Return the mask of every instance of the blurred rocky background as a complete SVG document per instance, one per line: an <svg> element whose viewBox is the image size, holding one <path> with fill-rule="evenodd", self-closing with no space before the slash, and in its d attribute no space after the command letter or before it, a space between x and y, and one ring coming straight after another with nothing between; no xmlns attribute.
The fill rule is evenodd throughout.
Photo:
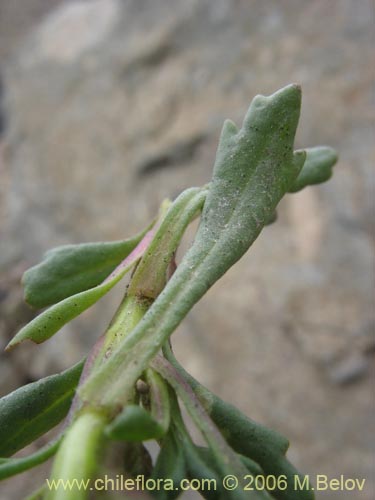
<svg viewBox="0 0 375 500"><path fill-rule="evenodd" d="M303 106L296 147L331 144L341 156L331 182L285 198L279 207L279 222L265 229L251 250L198 304L173 338L178 358L198 379L253 418L280 431L292 441L288 457L306 474L367 479L364 492L321 492L317 498L373 498L374 435L373 362L375 344L373 336L373 242L371 237L374 147L373 56L374 40L374 6L370 0L27 0L0 0L0 237L0 324L1 346L35 313L22 304L21 276L24 269L38 262L45 250L60 244L123 238L142 228L152 217L164 196L174 197L186 187L209 181L222 122L227 117L240 124L252 97L258 93L269 94L290 81L302 84ZM121 287L43 346L23 345L10 354L1 354L0 382L2 394L46 374L56 372L78 360L106 326L122 294ZM44 467L0 485L0 498L17 500L42 483L48 469ZM183 246L187 247L193 236L191 231Z"/></svg>

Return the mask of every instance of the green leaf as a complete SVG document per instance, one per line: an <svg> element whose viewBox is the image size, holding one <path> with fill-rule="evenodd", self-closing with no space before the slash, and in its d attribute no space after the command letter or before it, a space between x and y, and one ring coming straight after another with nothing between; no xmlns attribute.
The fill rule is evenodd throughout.
<svg viewBox="0 0 375 500"><path fill-rule="evenodd" d="M63 372L23 386L8 395L0 399L0 456L9 456L21 449L55 426L64 418L68 411L83 368L84 360Z"/></svg>
<svg viewBox="0 0 375 500"><path fill-rule="evenodd" d="M159 500L172 500L178 497L181 493L181 491L178 487L182 480L186 478L187 474L185 458L183 450L172 429L171 428L163 441L162 446L156 461L151 477L156 480L159 479L163 479L163 486L158 490L154 490L151 492L153 497Z"/></svg>
<svg viewBox="0 0 375 500"><path fill-rule="evenodd" d="M50 338L66 324L90 307L113 288L122 278L139 260L145 251L153 236L153 230L150 230L136 247L100 285L69 297L54 305L39 315L21 329L9 343L5 350L9 350L21 342L28 339L36 343L41 343Z"/></svg>
<svg viewBox="0 0 375 500"><path fill-rule="evenodd" d="M234 406L225 402L208 390L184 370L175 358L169 346L165 344L163 351L168 360L193 389L196 394L230 446L238 453L256 462L263 470L265 475L273 475L277 477L285 475L288 487L283 491L274 491L270 492L276 499L285 500L312 500L314 496L312 490L295 490L294 485L295 477L300 476L302 485L303 478L287 459L285 454L289 446L288 440L275 431L264 426L250 419Z"/></svg>
<svg viewBox="0 0 375 500"><path fill-rule="evenodd" d="M152 369L148 368L145 373L146 377L146 381L149 387L149 395L151 411L151 414L153 418L163 430L163 435L167 432L170 422L170 408L169 389L163 378L156 372Z"/></svg>
<svg viewBox="0 0 375 500"><path fill-rule="evenodd" d="M187 474L190 479L197 479L202 480L201 484L206 486L199 491L204 498L216 500L226 499L226 492L222 487L222 476L217 470L215 460L210 449L199 447L195 445L187 430L181 415L176 395L171 393L171 406L173 417L171 426L175 435L180 445L184 452L187 470Z"/></svg>
<svg viewBox="0 0 375 500"><path fill-rule="evenodd" d="M246 456L239 454L238 455L242 462L250 473L254 476L261 475L265 475L262 469L259 465L258 463Z"/></svg>
<svg viewBox="0 0 375 500"><path fill-rule="evenodd" d="M158 439L165 434L165 429L152 416L146 409L138 405L130 405L129 403L114 421L107 426L105 432L108 437L114 440L127 441L131 442L136 441L144 441L152 439Z"/></svg>
<svg viewBox="0 0 375 500"><path fill-rule="evenodd" d="M230 446L239 453L253 460L260 465L263 470L265 475L272 475L276 477L285 476L288 487L284 490L270 492L276 499L285 500L312 500L314 496L311 490L305 490L299 491L294 488L295 478L300 475L297 471L285 456L288 445L287 440L274 431L263 426L251 420L233 406L224 402L210 393L211 407L209 414L223 434ZM200 398L203 391L199 391ZM302 480L304 476L300 476Z"/></svg>
<svg viewBox="0 0 375 500"><path fill-rule="evenodd" d="M228 496L226 491L222 487L222 475L216 469L216 464L210 449L196 446L193 442L184 442L183 446L188 470L188 477L191 479L197 479L201 481L202 488L199 491L203 498L211 500L225 500Z"/></svg>
<svg viewBox="0 0 375 500"><path fill-rule="evenodd" d="M162 292L140 322L128 336L121 341L118 348L103 366L88 379L81 389L82 398L90 403L111 407L126 401L136 381L150 360L192 307L219 278L243 255L259 234L264 225L270 220L280 199L288 190L301 170L305 157L305 152L293 153L293 142L299 116L301 95L299 87L291 85L268 97L258 96L253 100L240 131L232 122L225 122L220 141L212 180L202 214L201 222L193 245Z"/></svg>
<svg viewBox="0 0 375 500"><path fill-rule="evenodd" d="M338 157L336 152L333 148L325 146L320 146L312 148L306 148L306 160L301 171L289 190L289 192L297 192L309 185L319 184L328 180L332 175L332 167L336 164Z"/></svg>
<svg viewBox="0 0 375 500"><path fill-rule="evenodd" d="M152 369L146 370L146 378L149 388L149 396L151 412L140 406L131 404L127 405L121 413L107 426L105 431L108 437L115 440L134 441L144 441L152 439L159 439L165 435L168 430L170 421L170 409L168 388L164 380Z"/></svg>
<svg viewBox="0 0 375 500"><path fill-rule="evenodd" d="M226 500L228 497L228 491L222 488L223 476L217 469L215 458L210 448L197 446L192 444L193 448L187 447L184 443L184 449L188 466L190 478L203 480L201 484L206 486L206 488L201 489L200 493L204 498L216 500L221 499ZM248 458L241 455L237 455L252 477L253 476L264 476L264 473L258 464ZM213 481L209 484L216 484L216 488L215 490L208 487L207 481Z"/></svg>
<svg viewBox="0 0 375 500"><path fill-rule="evenodd" d="M24 288L25 299L32 307L42 308L58 302L68 297L96 286L102 282L116 267L123 260L130 254L142 239L150 227L133 237L124 241L88 243L73 245L66 245L50 250L46 253L42 262L26 271L23 276L22 281Z"/></svg>
<svg viewBox="0 0 375 500"><path fill-rule="evenodd" d="M63 437L61 435L59 438L49 443L34 453L25 457L19 458L10 458L5 460L0 463L0 480L2 480L21 473L32 468L33 468L47 460L56 453Z"/></svg>
<svg viewBox="0 0 375 500"><path fill-rule="evenodd" d="M254 499L255 500L267 500L270 498L267 492L262 490L246 491L246 476L248 476L248 471L238 456L227 443L199 400L190 386L177 370L164 358L158 356L152 362L152 367L161 374L171 386L182 401L195 424L199 429L211 450L215 461L216 466L222 477L229 475L234 476L239 480L238 486L235 490L227 492L226 498L236 500Z"/></svg>
<svg viewBox="0 0 375 500"><path fill-rule="evenodd" d="M270 218L267 221L265 225L270 225L277 221L278 215L276 210L271 214Z"/></svg>

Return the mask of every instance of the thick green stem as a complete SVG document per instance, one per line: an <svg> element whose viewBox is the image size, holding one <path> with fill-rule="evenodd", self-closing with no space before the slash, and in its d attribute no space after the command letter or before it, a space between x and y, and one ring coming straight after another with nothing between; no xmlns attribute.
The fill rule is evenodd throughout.
<svg viewBox="0 0 375 500"><path fill-rule="evenodd" d="M112 352L125 336L130 333L142 318L154 300L132 294L127 293L119 307L118 310L106 332L104 342L96 360L93 365L92 370L94 370L106 359L110 356Z"/></svg>
<svg viewBox="0 0 375 500"><path fill-rule="evenodd" d="M107 422L107 418L103 414L92 412L85 412L78 416L67 433L59 449L54 463L50 480L47 483L47 493L44 500L85 500L89 494L90 488L90 481L96 472L100 454L104 445L104 441L103 430Z"/></svg>

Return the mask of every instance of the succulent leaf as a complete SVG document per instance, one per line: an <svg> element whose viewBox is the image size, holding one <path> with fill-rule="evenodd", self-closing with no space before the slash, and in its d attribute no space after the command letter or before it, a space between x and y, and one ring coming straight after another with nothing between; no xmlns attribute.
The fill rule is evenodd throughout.
<svg viewBox="0 0 375 500"><path fill-rule="evenodd" d="M319 146L317 147L305 149L306 153L306 159L301 171L289 190L289 192L296 192L301 190L307 186L322 183L328 180L332 175L332 167L336 164L338 156L336 152L333 148L325 146Z"/></svg>
<svg viewBox="0 0 375 500"><path fill-rule="evenodd" d="M29 444L55 426L64 418L68 411L80 376L83 368L83 360L69 369L58 374L49 376L35 382L25 385L0 399L0 457L9 456Z"/></svg>
<svg viewBox="0 0 375 500"><path fill-rule="evenodd" d="M58 302L70 296L97 286L115 269L117 265L127 257L134 249L145 235L150 226L136 236L123 241L88 243L73 245L66 245L55 248L46 253L42 262L26 271L23 276L22 280L26 302L37 308L42 308Z"/></svg>
<svg viewBox="0 0 375 500"><path fill-rule="evenodd" d="M287 192L302 168L305 158L305 152L293 152L293 143L299 116L301 95L299 87L291 85L268 97L258 96L254 99L245 118L243 126L239 131L231 121L225 122L219 144L213 176L204 206L199 228L193 245L160 295L129 336L124 339L105 365L89 378L82 388L81 395L88 402L110 406L126 401L130 390L150 360L192 307L205 293L246 251L269 220L282 196Z"/></svg>

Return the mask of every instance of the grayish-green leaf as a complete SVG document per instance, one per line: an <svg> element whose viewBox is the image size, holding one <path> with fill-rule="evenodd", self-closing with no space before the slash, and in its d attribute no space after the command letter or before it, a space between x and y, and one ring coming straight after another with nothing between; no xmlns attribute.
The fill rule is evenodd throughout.
<svg viewBox="0 0 375 500"><path fill-rule="evenodd" d="M217 467L222 477L229 475L235 476L239 482L238 486L235 491L227 492L227 498L235 500L267 500L270 498L267 492L262 490L246 491L245 488L248 471L238 456L227 443L199 400L190 386L177 370L164 358L158 356L152 362L153 368L159 372L168 382L182 401L195 424L199 429L211 450Z"/></svg>
<svg viewBox="0 0 375 500"><path fill-rule="evenodd" d="M24 288L25 299L32 307L42 308L58 302L68 297L96 286L102 282L116 267L123 260L131 253L150 228L129 239L123 241L88 243L73 245L66 245L52 249L46 253L42 262L26 271L23 276L22 281Z"/></svg>
<svg viewBox="0 0 375 500"><path fill-rule="evenodd" d="M288 460L285 456L287 445L287 440L274 431L263 426L251 420L243 414L236 408L210 393L206 395L206 402L210 404L209 414L223 434L230 446L239 453L257 462L262 468L266 475L273 475L276 477L285 476L288 487L284 490L270 492L276 499L283 500L312 500L314 496L311 490L305 490L299 491L294 488L295 480L299 473ZM205 389L198 391L199 397L201 397ZM301 479L303 482L303 475Z"/></svg>
<svg viewBox="0 0 375 500"><path fill-rule="evenodd" d="M307 489L299 491L294 488L295 478L300 475L285 456L289 444L288 440L275 431L264 426L250 419L235 407L225 402L204 387L183 369L174 357L170 347L165 343L164 353L169 361L194 391L210 416L218 427L230 446L238 453L255 461L263 470L265 475L273 475L277 477L285 475L288 488L284 490L269 492L278 500L313 500L314 496L312 491ZM301 485L304 479L301 475Z"/></svg>
<svg viewBox="0 0 375 500"><path fill-rule="evenodd" d="M205 293L246 251L272 216L280 199L290 188L302 168L305 157L305 152L293 152L293 143L299 116L301 95L299 87L291 85L268 97L258 96L253 100L240 130L230 121L225 122L218 149L212 180L202 214L201 222L193 245L162 292L131 334L124 339L108 361L87 380L81 391L81 395L86 402L112 407L125 401L137 379L160 347L192 307Z"/></svg>
<svg viewBox="0 0 375 500"><path fill-rule="evenodd" d="M47 377L24 386L7 395L0 399L0 456L9 456L21 449L55 426L64 418L68 411L83 367L83 360L71 368L61 373Z"/></svg>
<svg viewBox="0 0 375 500"><path fill-rule="evenodd" d="M95 303L113 288L122 278L136 263L141 257L152 239L153 233L151 229L144 237L134 250L130 253L102 283L90 289L71 296L54 305L39 315L21 329L9 343L6 349L8 350L23 341L28 339L36 343L41 343L48 339L63 327L67 323L76 317Z"/></svg>
<svg viewBox="0 0 375 500"><path fill-rule="evenodd" d="M185 458L183 450L172 429L171 428L164 439L151 476L154 479L162 479L164 480L162 488L157 490L152 490L152 496L159 500L173 500L178 497L181 493L179 486L182 480L186 478L187 474Z"/></svg>
<svg viewBox="0 0 375 500"><path fill-rule="evenodd" d="M217 465L211 449L200 447L194 444L182 418L176 395L171 393L171 406L173 417L171 425L185 456L188 478L201 480L202 487L199 493L205 498L211 500L227 500L228 496L228 492L222 488L222 472L217 469Z"/></svg>
<svg viewBox="0 0 375 500"><path fill-rule="evenodd" d="M227 498L227 492L222 489L222 477L221 473L216 471L215 462L210 449L208 448L203 449L195 445L191 440L186 439L181 443L183 447L188 471L188 475L190 479L197 479L201 481L201 484L207 486L200 489L200 493L203 498L211 500L219 500Z"/></svg>
<svg viewBox="0 0 375 500"><path fill-rule="evenodd" d="M328 180L332 175L332 169L337 161L337 153L333 148L325 146L320 146L312 148L306 148L306 160L301 171L289 190L289 192L296 192L307 186L322 183Z"/></svg>

